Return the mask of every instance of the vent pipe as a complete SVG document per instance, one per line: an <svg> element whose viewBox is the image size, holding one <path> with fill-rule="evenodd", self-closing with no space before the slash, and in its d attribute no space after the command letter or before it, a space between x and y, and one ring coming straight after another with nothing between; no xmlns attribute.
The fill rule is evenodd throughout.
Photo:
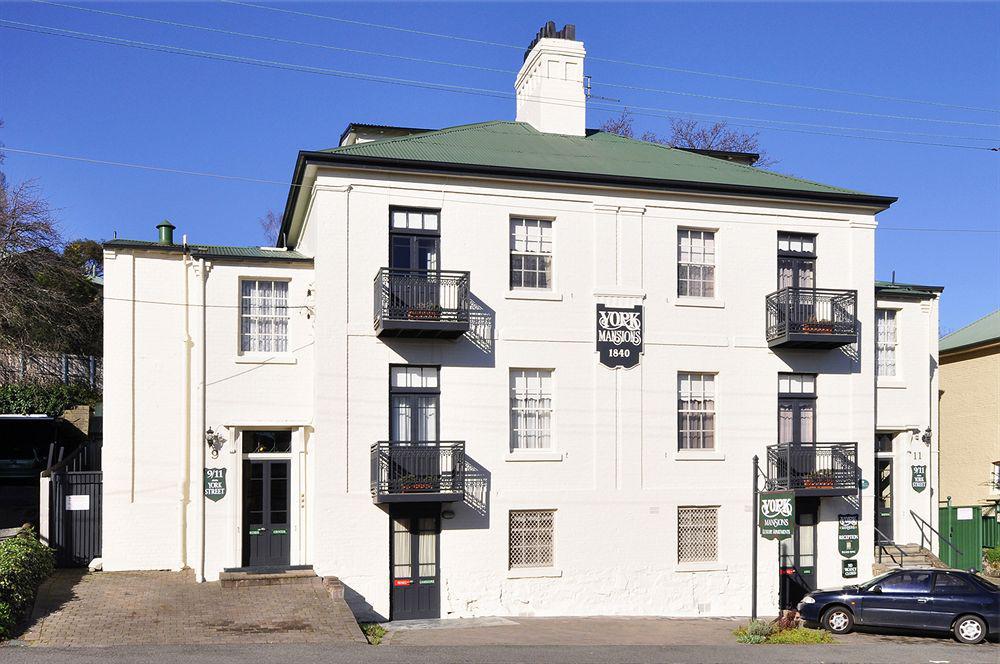
<svg viewBox="0 0 1000 664"><path fill-rule="evenodd" d="M173 231L177 228L166 219L156 226L159 233L159 243L163 245L173 245Z"/></svg>

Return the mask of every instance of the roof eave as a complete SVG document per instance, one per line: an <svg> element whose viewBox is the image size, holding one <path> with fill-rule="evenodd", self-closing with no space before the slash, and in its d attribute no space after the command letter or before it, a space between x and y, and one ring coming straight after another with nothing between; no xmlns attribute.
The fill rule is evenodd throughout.
<svg viewBox="0 0 1000 664"><path fill-rule="evenodd" d="M499 176L523 179L537 179L600 185L616 185L647 189L651 188L733 195L750 195L767 198L801 200L859 206L882 211L889 208L899 198L862 194L831 192L821 192L663 179L655 179L497 166L460 164L455 163L362 156L333 152L300 151L289 199L293 198L293 191L300 185L305 163L367 168L453 173L471 175ZM291 206L286 208L282 228L284 232L291 218Z"/></svg>
<svg viewBox="0 0 1000 664"><path fill-rule="evenodd" d="M959 354L972 351L989 349L995 346L1000 348L1000 337L996 337L990 339L980 340L959 346L948 348L939 348L939 356Z"/></svg>

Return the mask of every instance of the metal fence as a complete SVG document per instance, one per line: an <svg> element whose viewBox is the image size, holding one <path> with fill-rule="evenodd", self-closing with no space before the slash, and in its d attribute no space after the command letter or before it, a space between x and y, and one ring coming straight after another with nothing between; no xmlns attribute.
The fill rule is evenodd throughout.
<svg viewBox="0 0 1000 664"><path fill-rule="evenodd" d="M468 321L470 308L469 285L469 272L430 270L405 270L390 268L381 268L375 279L374 288L375 322L383 319L395 320Z"/></svg>
<svg viewBox="0 0 1000 664"><path fill-rule="evenodd" d="M857 291L786 287L770 294L766 297L767 330L767 339L773 339L788 334L812 334L855 335L857 331Z"/></svg>
<svg viewBox="0 0 1000 664"><path fill-rule="evenodd" d="M49 513L48 544L55 549L57 565L61 567L75 567L86 566L95 558L102 557L102 471L66 472L54 472L49 479Z"/></svg>
<svg viewBox="0 0 1000 664"><path fill-rule="evenodd" d="M0 353L0 384L6 383L32 381L44 383L75 383L84 384L94 389L101 390L103 383L103 363L101 357L93 356L62 354L8 353Z"/></svg>
<svg viewBox="0 0 1000 664"><path fill-rule="evenodd" d="M375 498L405 494L454 494L464 492L465 451L464 441L449 441L418 443L383 442L373 444L371 450L371 493Z"/></svg>
<svg viewBox="0 0 1000 664"><path fill-rule="evenodd" d="M777 490L856 491L860 473L857 463L857 442L844 442L842 443L820 443L778 444L767 447L767 475L771 490Z"/></svg>

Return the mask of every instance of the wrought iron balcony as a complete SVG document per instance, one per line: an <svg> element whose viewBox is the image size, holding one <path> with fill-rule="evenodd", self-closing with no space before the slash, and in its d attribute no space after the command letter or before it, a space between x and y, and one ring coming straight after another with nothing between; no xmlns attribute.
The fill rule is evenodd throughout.
<svg viewBox="0 0 1000 664"><path fill-rule="evenodd" d="M802 496L845 496L857 493L860 476L860 469L857 464L857 442L829 443L774 444L767 447L767 490L790 490Z"/></svg>
<svg viewBox="0 0 1000 664"><path fill-rule="evenodd" d="M463 500L465 487L465 441L421 442L396 442L380 441L371 446L371 490L374 503L409 502L454 502Z"/></svg>
<svg viewBox="0 0 1000 664"><path fill-rule="evenodd" d="M455 339L469 330L470 295L468 272L432 270L404 270L392 268L381 268L374 279L374 327L379 337L422 337Z"/></svg>
<svg viewBox="0 0 1000 664"><path fill-rule="evenodd" d="M856 343L858 333L857 310L857 292L853 290L840 290L787 287L770 294L766 299L766 333L769 347L798 348L834 348Z"/></svg>

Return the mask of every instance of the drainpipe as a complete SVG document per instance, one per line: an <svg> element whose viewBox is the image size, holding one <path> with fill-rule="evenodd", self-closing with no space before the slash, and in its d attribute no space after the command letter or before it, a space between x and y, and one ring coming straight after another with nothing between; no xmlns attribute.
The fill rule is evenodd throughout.
<svg viewBox="0 0 1000 664"><path fill-rule="evenodd" d="M206 373L207 361L206 343L207 339L207 308L206 303L208 271L209 267L203 258L197 262L197 269L200 279L201 302L200 331L200 355L198 375L198 384L200 402L197 433L195 442L200 450L200 456L199 475L203 474L206 463L206 446L204 442L204 433L207 427ZM204 581L206 540L206 503L203 490L199 495L198 567L196 571L196 581L200 583Z"/></svg>
<svg viewBox="0 0 1000 664"><path fill-rule="evenodd" d="M183 317L181 338L183 346L181 355L182 365L183 386L182 390L183 410L182 424L184 432L179 452L178 517L178 571L188 567L187 552L187 507L189 502L190 484L190 465L191 461L190 448L192 440L191 431L191 359L189 271L191 266L189 258L186 253L181 256L183 301Z"/></svg>

